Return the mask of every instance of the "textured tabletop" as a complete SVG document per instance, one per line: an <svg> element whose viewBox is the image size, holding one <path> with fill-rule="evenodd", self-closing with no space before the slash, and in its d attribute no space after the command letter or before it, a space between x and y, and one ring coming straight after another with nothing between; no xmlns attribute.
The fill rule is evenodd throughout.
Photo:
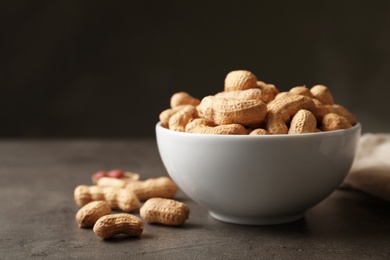
<svg viewBox="0 0 390 260"><path fill-rule="evenodd" d="M97 237L91 229L80 229L75 222L75 215L78 209L73 199L74 188L80 184L91 185L91 174L97 170L119 168L139 173L143 179L167 175L158 153L155 139L114 140L0 140L0 259L21 259L25 258L44 259L229 259L390 259L390 204L355 191L338 190L316 206L308 211L304 219L289 224L270 226L248 226L223 223L210 217L205 209L194 203L180 191L175 198L185 202L191 210L190 217L182 227L171 227L146 224L143 234L138 238L120 238L109 240L103 240Z"/></svg>

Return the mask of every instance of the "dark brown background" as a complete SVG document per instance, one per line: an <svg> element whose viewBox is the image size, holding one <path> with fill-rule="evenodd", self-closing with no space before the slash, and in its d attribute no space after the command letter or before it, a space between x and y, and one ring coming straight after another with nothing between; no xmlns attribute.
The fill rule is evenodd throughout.
<svg viewBox="0 0 390 260"><path fill-rule="evenodd" d="M0 6L1 23L0 60L0 116L1 122L0 137L152 137L159 112L168 107L170 95L178 91L185 91L199 98L222 90L224 77L230 70L247 69L255 73L259 79L274 84L282 91L297 85L327 84L331 89L337 101L357 114L363 125L363 132L389 132L390 32L390 1L384 1L177 1L1 1Z"/></svg>

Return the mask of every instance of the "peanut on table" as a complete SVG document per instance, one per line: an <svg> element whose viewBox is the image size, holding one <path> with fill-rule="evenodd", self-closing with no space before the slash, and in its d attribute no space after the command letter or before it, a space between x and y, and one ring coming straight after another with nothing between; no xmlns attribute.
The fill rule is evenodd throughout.
<svg viewBox="0 0 390 260"><path fill-rule="evenodd" d="M80 228L93 228L94 233L105 240L118 235L133 236L140 236L144 229L144 222L152 224L157 224L171 226L178 226L183 225L188 218L189 214L189 208L183 203L173 199L177 192L178 188L176 184L169 178L165 176L143 180L139 180L139 174L132 173L119 170L113 170L108 172L100 171L92 175L92 180L94 185L80 185L75 188L74 193L74 199L76 203L80 208L77 213L75 218L77 223ZM139 209L141 218L134 215ZM113 214L112 210L121 211Z"/></svg>

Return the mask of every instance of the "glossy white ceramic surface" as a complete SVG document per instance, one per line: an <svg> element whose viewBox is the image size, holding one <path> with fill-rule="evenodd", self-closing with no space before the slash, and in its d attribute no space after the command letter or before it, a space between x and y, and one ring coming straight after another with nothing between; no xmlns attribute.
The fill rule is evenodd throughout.
<svg viewBox="0 0 390 260"><path fill-rule="evenodd" d="M211 135L184 133L166 129L157 124L156 133L158 148L163 162L169 175L186 194L197 203L206 208L213 217L222 221L240 224L246 224L265 225L291 222L303 217L306 210L312 207L332 193L341 183L349 171L352 164L361 130L360 123L350 129L326 132L296 135L273 135L257 136Z"/></svg>

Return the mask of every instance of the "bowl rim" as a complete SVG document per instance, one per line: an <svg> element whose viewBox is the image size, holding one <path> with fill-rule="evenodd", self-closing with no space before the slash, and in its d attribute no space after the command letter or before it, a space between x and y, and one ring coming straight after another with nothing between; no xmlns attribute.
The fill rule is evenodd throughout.
<svg viewBox="0 0 390 260"><path fill-rule="evenodd" d="M303 138L311 136L312 137L316 136L321 137L335 136L342 134L344 134L361 130L362 127L359 121L353 126L349 128L345 129L318 132L298 134L285 134L263 135L244 135L212 134L203 134L183 132L171 130L167 128L161 126L160 120L155 127L156 131L162 131L169 134L173 135L182 136L182 137L187 136L199 137L210 138L210 137L224 139L271 139L278 138L276 139L285 138L289 139L294 138Z"/></svg>

